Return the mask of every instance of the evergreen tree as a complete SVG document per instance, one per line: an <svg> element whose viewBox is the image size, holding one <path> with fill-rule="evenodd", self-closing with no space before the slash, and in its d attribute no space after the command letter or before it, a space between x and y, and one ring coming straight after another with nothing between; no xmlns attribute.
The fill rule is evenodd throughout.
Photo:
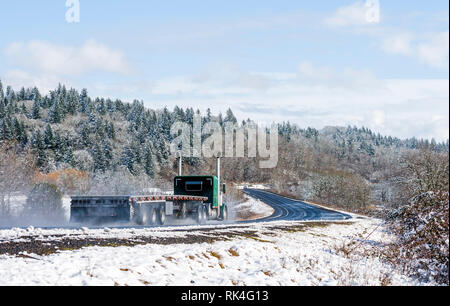
<svg viewBox="0 0 450 306"><path fill-rule="evenodd" d="M143 163L144 168L145 172L150 178L154 178L155 173L153 172L155 171L154 166L153 158L151 150L149 146L146 146L144 150Z"/></svg>
<svg viewBox="0 0 450 306"><path fill-rule="evenodd" d="M51 127L51 125L47 125L44 132L44 145L46 149L53 149L55 146L55 139L53 131Z"/></svg>
<svg viewBox="0 0 450 306"><path fill-rule="evenodd" d="M85 89L82 89L79 99L80 108L80 112L85 113L86 113L88 104L89 103L89 99L87 89L83 88Z"/></svg>
<svg viewBox="0 0 450 306"><path fill-rule="evenodd" d="M97 171L103 172L106 170L106 166L105 157L103 153L102 148L98 142L96 142L92 150L92 155L94 162L94 172L99 172Z"/></svg>
<svg viewBox="0 0 450 306"><path fill-rule="evenodd" d="M61 122L63 118L63 113L61 107L61 105L58 98L54 103L50 111L49 116L50 122L56 124Z"/></svg>
<svg viewBox="0 0 450 306"><path fill-rule="evenodd" d="M132 147L128 145L124 147L121 158L121 164L125 166L126 166L130 173L135 174L136 174L135 163L135 154Z"/></svg>
<svg viewBox="0 0 450 306"><path fill-rule="evenodd" d="M5 95L3 85L0 79L0 104L2 103L5 97Z"/></svg>
<svg viewBox="0 0 450 306"><path fill-rule="evenodd" d="M21 108L21 113L26 116L28 117L28 112L24 103L23 105L22 103Z"/></svg>
<svg viewBox="0 0 450 306"><path fill-rule="evenodd" d="M82 124L81 131L80 136L81 134L81 141L83 146L88 147L90 146L90 137L89 139L90 133L91 133L90 128L87 122L83 122Z"/></svg>
<svg viewBox="0 0 450 306"><path fill-rule="evenodd" d="M209 107L207 110L206 119L205 117L205 122L210 122L212 117L211 110Z"/></svg>
<svg viewBox="0 0 450 306"><path fill-rule="evenodd" d="M0 119L4 118L5 117L7 113L5 103L4 105L4 100L0 100Z"/></svg>
<svg viewBox="0 0 450 306"><path fill-rule="evenodd" d="M60 162L63 161L67 147L65 140L63 139L62 138L59 133L55 132L54 135L54 142L55 144L54 149L56 161Z"/></svg>
<svg viewBox="0 0 450 306"><path fill-rule="evenodd" d="M224 122L231 122L235 124L237 123L237 120L232 111L231 108L229 108L226 113L226 116Z"/></svg>
<svg viewBox="0 0 450 306"><path fill-rule="evenodd" d="M31 143L32 147L36 149L41 148L43 149L44 147L44 142L43 137L40 131L41 130L36 130L33 134L31 139Z"/></svg>
<svg viewBox="0 0 450 306"><path fill-rule="evenodd" d="M105 162L105 168L108 169L110 168L112 163L113 157L113 148L110 142L106 139L105 138L102 142L102 151L104 156Z"/></svg>
<svg viewBox="0 0 450 306"><path fill-rule="evenodd" d="M31 118L36 120L41 118L40 109L40 104L39 100L35 100L33 104Z"/></svg>
<svg viewBox="0 0 450 306"><path fill-rule="evenodd" d="M6 98L9 104L11 104L17 102L17 97L14 91L11 86L7 86L6 93Z"/></svg>
<svg viewBox="0 0 450 306"><path fill-rule="evenodd" d="M12 127L11 118L8 116L7 116L1 120L0 121L0 139L3 140L11 140L13 137L13 131Z"/></svg>
<svg viewBox="0 0 450 306"><path fill-rule="evenodd" d="M98 102L97 112L102 116L106 115L106 109L107 111L104 99L100 99Z"/></svg>
<svg viewBox="0 0 450 306"><path fill-rule="evenodd" d="M115 140L116 136L115 127L114 129L114 124L111 122L109 122L106 127L106 131L109 139Z"/></svg>
<svg viewBox="0 0 450 306"><path fill-rule="evenodd" d="M22 87L18 94L18 101L22 101L26 100L27 96L26 98L26 91L24 87Z"/></svg>
<svg viewBox="0 0 450 306"><path fill-rule="evenodd" d="M71 89L69 92L67 99L67 112L72 115L75 115L78 109L78 101L79 99L78 94L75 89Z"/></svg>
<svg viewBox="0 0 450 306"><path fill-rule="evenodd" d="M169 152L164 141L165 140L159 139L157 142L156 146L157 152L157 159L161 166L162 164L163 168L165 166L167 166L169 158Z"/></svg>
<svg viewBox="0 0 450 306"><path fill-rule="evenodd" d="M34 87L31 94L32 94L32 100L34 101L38 101L39 103L42 99L42 97L37 87Z"/></svg>
<svg viewBox="0 0 450 306"><path fill-rule="evenodd" d="M15 139L19 141L24 147L28 141L28 138L24 124L20 122L19 121L17 118L14 118L13 125L14 133L15 135Z"/></svg>
<svg viewBox="0 0 450 306"><path fill-rule="evenodd" d="M73 150L71 146L67 146L67 148L65 152L65 154L63 158L64 163L66 163L73 167L75 167L75 159L73 154Z"/></svg>

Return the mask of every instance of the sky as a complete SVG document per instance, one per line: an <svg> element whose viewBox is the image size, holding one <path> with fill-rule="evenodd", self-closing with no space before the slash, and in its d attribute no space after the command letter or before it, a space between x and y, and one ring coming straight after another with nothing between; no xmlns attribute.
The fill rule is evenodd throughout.
<svg viewBox="0 0 450 306"><path fill-rule="evenodd" d="M441 141L449 139L449 2L439 0L426 1L348 0L305 1L295 0L160 1L138 0L122 1L92 0L2 1L0 8L0 81L15 88L37 86L45 93L62 83L78 89L87 88L91 96L119 98L125 101L142 100L146 106L155 109L178 106L204 110L210 107L213 113L225 112L230 106L240 121L249 118L262 123L290 121L302 127L310 126L320 129L326 126L364 126L382 134L400 137L434 138Z"/></svg>

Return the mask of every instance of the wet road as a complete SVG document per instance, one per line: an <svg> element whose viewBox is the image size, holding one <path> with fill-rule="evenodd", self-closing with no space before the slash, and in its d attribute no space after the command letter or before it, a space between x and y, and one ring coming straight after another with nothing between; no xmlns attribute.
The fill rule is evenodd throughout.
<svg viewBox="0 0 450 306"><path fill-rule="evenodd" d="M245 223L256 222L283 221L307 221L311 220L316 221L331 221L352 219L350 215L338 212L312 205L307 204L301 201L292 199L261 190L251 189L244 189L244 193L269 205L274 209L274 214L268 217L251 221L245 221Z"/></svg>

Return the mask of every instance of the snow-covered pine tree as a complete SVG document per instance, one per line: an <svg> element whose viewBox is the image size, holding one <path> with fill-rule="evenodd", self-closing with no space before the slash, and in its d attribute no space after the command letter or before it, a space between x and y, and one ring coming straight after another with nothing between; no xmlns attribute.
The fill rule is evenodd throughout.
<svg viewBox="0 0 450 306"><path fill-rule="evenodd" d="M99 143L100 142L96 142L93 147L92 150L92 155L94 162L94 172L105 172L106 168L105 156L104 156L102 148Z"/></svg>
<svg viewBox="0 0 450 306"><path fill-rule="evenodd" d="M154 178L155 174L154 164L153 159L153 155L150 146L146 145L144 150L143 157L143 164L145 172L150 178Z"/></svg>
<svg viewBox="0 0 450 306"><path fill-rule="evenodd" d="M232 111L231 108L229 108L226 113L226 118L225 116L224 122L231 122L235 124L237 123L237 120Z"/></svg>
<svg viewBox="0 0 450 306"><path fill-rule="evenodd" d="M5 97L5 95L3 85L1 79L0 80L0 105L2 101L3 103L3 101Z"/></svg>
<svg viewBox="0 0 450 306"><path fill-rule="evenodd" d="M46 149L53 149L55 146L55 139L54 134L52 128L50 124L48 124L45 129L44 132L43 141L44 139L44 145Z"/></svg>
<svg viewBox="0 0 450 306"><path fill-rule="evenodd" d="M31 118L36 120L41 118L40 107L40 100L34 100L34 102L32 108Z"/></svg>

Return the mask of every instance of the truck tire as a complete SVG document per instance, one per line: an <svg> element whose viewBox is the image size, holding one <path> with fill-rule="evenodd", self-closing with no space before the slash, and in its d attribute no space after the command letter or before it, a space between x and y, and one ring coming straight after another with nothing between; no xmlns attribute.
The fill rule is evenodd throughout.
<svg viewBox="0 0 450 306"><path fill-rule="evenodd" d="M223 221L227 221L228 219L228 210L226 205L224 203L222 209L221 207L220 220Z"/></svg>
<svg viewBox="0 0 450 306"><path fill-rule="evenodd" d="M155 225L157 221L156 211L154 207L147 205L139 204L141 205L136 206L135 210L134 221L136 224L144 226L145 225Z"/></svg>
<svg viewBox="0 0 450 306"><path fill-rule="evenodd" d="M138 225L144 225L145 219L146 218L145 213L143 210L142 205L135 205L133 208L133 222L137 224Z"/></svg>
<svg viewBox="0 0 450 306"><path fill-rule="evenodd" d="M204 205L198 205L196 217L197 217L197 223L201 225L205 223L206 219L206 213Z"/></svg>
<svg viewBox="0 0 450 306"><path fill-rule="evenodd" d="M158 209L158 221L159 225L163 225L165 224L166 216L165 211L165 207L164 205L160 205L160 207Z"/></svg>
<svg viewBox="0 0 450 306"><path fill-rule="evenodd" d="M156 208L152 206L148 209L149 211L149 218L147 224L150 225L156 225L158 220L156 209Z"/></svg>
<svg viewBox="0 0 450 306"><path fill-rule="evenodd" d="M177 218L180 219L185 219L187 215L187 210L186 203L184 202L180 204L180 209L177 215Z"/></svg>
<svg viewBox="0 0 450 306"><path fill-rule="evenodd" d="M211 211L212 209L211 204L207 203L209 204L206 204L206 211L205 209L206 216L206 220L210 220L211 218Z"/></svg>

